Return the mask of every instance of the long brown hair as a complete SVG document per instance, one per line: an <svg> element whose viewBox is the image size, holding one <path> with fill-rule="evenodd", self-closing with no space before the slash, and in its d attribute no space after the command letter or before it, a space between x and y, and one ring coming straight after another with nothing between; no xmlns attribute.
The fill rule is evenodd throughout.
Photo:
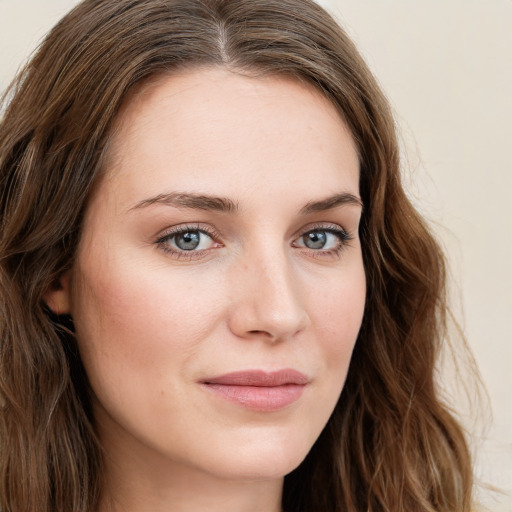
<svg viewBox="0 0 512 512"><path fill-rule="evenodd" d="M317 87L335 104L353 134L360 155L360 187L365 209L360 230L367 281L367 302L363 322L343 393L325 429L302 464L285 479L283 499L284 512L428 512L462 512L470 509L472 482L470 459L462 430L440 399L434 378L434 365L445 335L445 272L443 255L426 226L405 195L401 184L399 154L394 123L387 101L350 39L326 12L310 0L85 0L59 22L4 97L6 108L0 127L0 408L0 510L7 511L91 512L97 508L102 478L102 456L90 408L87 381L68 320L54 316L44 305L43 295L72 264L80 233L83 213L94 182L101 174L116 113L129 90L150 77L188 66L219 65L249 73L291 76Z"/></svg>

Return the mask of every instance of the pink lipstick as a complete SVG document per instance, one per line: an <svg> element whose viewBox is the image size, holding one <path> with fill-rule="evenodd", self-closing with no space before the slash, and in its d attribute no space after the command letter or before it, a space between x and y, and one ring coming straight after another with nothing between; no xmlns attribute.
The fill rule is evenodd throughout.
<svg viewBox="0 0 512 512"><path fill-rule="evenodd" d="M250 409L262 412L270 412L279 410L297 401L300 397L309 380L307 376L293 369L285 369L273 372L266 372L262 370L254 370L235 372L203 380L201 384L210 391L225 399Z"/></svg>

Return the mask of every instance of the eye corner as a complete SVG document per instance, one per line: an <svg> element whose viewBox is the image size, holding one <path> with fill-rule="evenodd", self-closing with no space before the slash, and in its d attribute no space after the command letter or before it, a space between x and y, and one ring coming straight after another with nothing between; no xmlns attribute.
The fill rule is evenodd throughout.
<svg viewBox="0 0 512 512"><path fill-rule="evenodd" d="M158 248L175 259L199 259L204 257L210 250L219 248L224 246L220 240L218 233L211 227L197 224L197 225L186 224L172 227L158 235L154 243Z"/></svg>
<svg viewBox="0 0 512 512"><path fill-rule="evenodd" d="M293 239L291 246L308 252L315 257L330 256L335 256L339 255L341 251L347 247L354 238L352 234L340 225L328 223L330 224L316 224L305 228ZM318 235L310 238L310 246L305 238L316 233Z"/></svg>

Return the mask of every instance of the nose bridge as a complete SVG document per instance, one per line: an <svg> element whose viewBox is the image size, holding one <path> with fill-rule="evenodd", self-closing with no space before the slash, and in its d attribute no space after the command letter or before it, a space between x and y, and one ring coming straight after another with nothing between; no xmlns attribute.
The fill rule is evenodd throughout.
<svg viewBox="0 0 512 512"><path fill-rule="evenodd" d="M259 244L257 249L251 250L242 260L240 266L240 292L235 305L235 320L234 324L237 334L244 336L264 335L274 340L290 337L305 328L309 322L309 316L302 297L300 286L291 261L282 244L278 243Z"/></svg>

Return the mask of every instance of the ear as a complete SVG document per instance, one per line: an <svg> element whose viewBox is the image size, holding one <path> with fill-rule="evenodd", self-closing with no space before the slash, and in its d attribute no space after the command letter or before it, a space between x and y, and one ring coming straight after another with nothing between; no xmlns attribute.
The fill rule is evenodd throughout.
<svg viewBox="0 0 512 512"><path fill-rule="evenodd" d="M58 315L70 314L71 310L70 292L70 271L66 271L59 279L55 281L43 296L45 302L52 312Z"/></svg>

